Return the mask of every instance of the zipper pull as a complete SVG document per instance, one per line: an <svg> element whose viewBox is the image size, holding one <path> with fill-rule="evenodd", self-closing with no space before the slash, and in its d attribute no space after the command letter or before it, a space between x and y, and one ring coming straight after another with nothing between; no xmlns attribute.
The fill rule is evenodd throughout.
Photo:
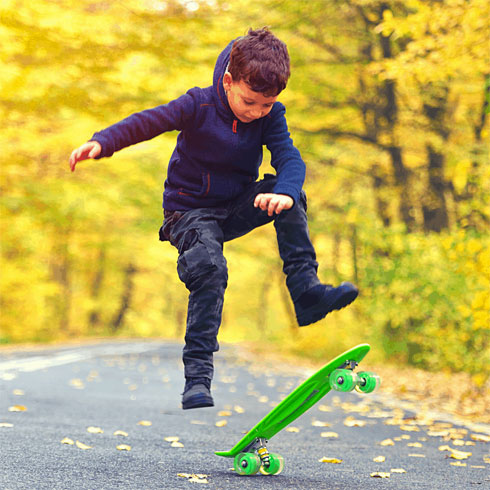
<svg viewBox="0 0 490 490"><path fill-rule="evenodd" d="M233 122L232 129L233 133L237 134L237 125L238 121L235 119Z"/></svg>

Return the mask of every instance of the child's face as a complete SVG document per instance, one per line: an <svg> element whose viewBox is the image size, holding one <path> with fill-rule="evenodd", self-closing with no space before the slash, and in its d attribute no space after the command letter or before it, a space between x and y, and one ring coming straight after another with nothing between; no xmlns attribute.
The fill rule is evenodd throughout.
<svg viewBox="0 0 490 490"><path fill-rule="evenodd" d="M228 102L235 116L243 123L249 123L255 120L266 116L271 110L278 97L277 96L269 97L254 91L250 88L243 79L238 82L234 82L230 73L226 72L223 79L223 85L228 97Z"/></svg>

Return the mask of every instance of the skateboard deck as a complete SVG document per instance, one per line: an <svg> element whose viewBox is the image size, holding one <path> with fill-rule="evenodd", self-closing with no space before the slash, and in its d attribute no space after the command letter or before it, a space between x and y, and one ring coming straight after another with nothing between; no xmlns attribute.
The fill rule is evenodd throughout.
<svg viewBox="0 0 490 490"><path fill-rule="evenodd" d="M235 458L235 470L241 474L253 474L259 471L266 474L278 474L282 469L282 456L269 454L265 445L272 437L304 413L326 395L333 388L339 391L350 391L362 382L358 375L353 373L354 368L362 361L371 348L368 344L361 344L336 357L296 388L260 421L229 451L218 451L214 453L221 457ZM376 387L379 383L379 379L371 373L359 373L369 375L372 385ZM275 457L280 459L270 467Z"/></svg>

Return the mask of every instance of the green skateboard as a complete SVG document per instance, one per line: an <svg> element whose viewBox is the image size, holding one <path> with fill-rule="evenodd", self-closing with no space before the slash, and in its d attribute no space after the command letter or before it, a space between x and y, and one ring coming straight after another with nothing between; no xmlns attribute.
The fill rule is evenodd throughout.
<svg viewBox="0 0 490 490"><path fill-rule="evenodd" d="M361 344L343 353L331 361L300 385L283 400L256 425L229 451L217 451L216 455L230 458L234 458L234 470L241 475L253 475L259 471L263 474L269 475L278 474L282 471L284 464L282 456L268 451L266 445L271 438L314 405L326 394L332 389L343 392L351 391L355 389L364 393L370 393L379 386L380 380L378 376L369 372L354 373L354 370L370 350L370 346L366 344Z"/></svg>

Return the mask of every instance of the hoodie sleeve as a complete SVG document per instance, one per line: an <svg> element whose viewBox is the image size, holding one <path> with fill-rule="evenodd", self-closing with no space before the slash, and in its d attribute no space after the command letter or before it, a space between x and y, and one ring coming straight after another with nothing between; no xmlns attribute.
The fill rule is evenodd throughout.
<svg viewBox="0 0 490 490"><path fill-rule="evenodd" d="M182 130L193 121L198 103L197 99L199 89L191 89L184 95L166 104L136 113L109 127L93 135L91 141L98 141L102 148L101 154L96 158L110 157L115 152L127 147L153 138L165 132L176 130Z"/></svg>
<svg viewBox="0 0 490 490"><path fill-rule="evenodd" d="M277 182L274 188L275 193L289 195L296 203L299 199L300 194L305 178L305 165L298 150L293 144L288 128L285 116L285 107L280 103L276 103L267 120L264 137L264 143L271 153L271 164L277 173Z"/></svg>

